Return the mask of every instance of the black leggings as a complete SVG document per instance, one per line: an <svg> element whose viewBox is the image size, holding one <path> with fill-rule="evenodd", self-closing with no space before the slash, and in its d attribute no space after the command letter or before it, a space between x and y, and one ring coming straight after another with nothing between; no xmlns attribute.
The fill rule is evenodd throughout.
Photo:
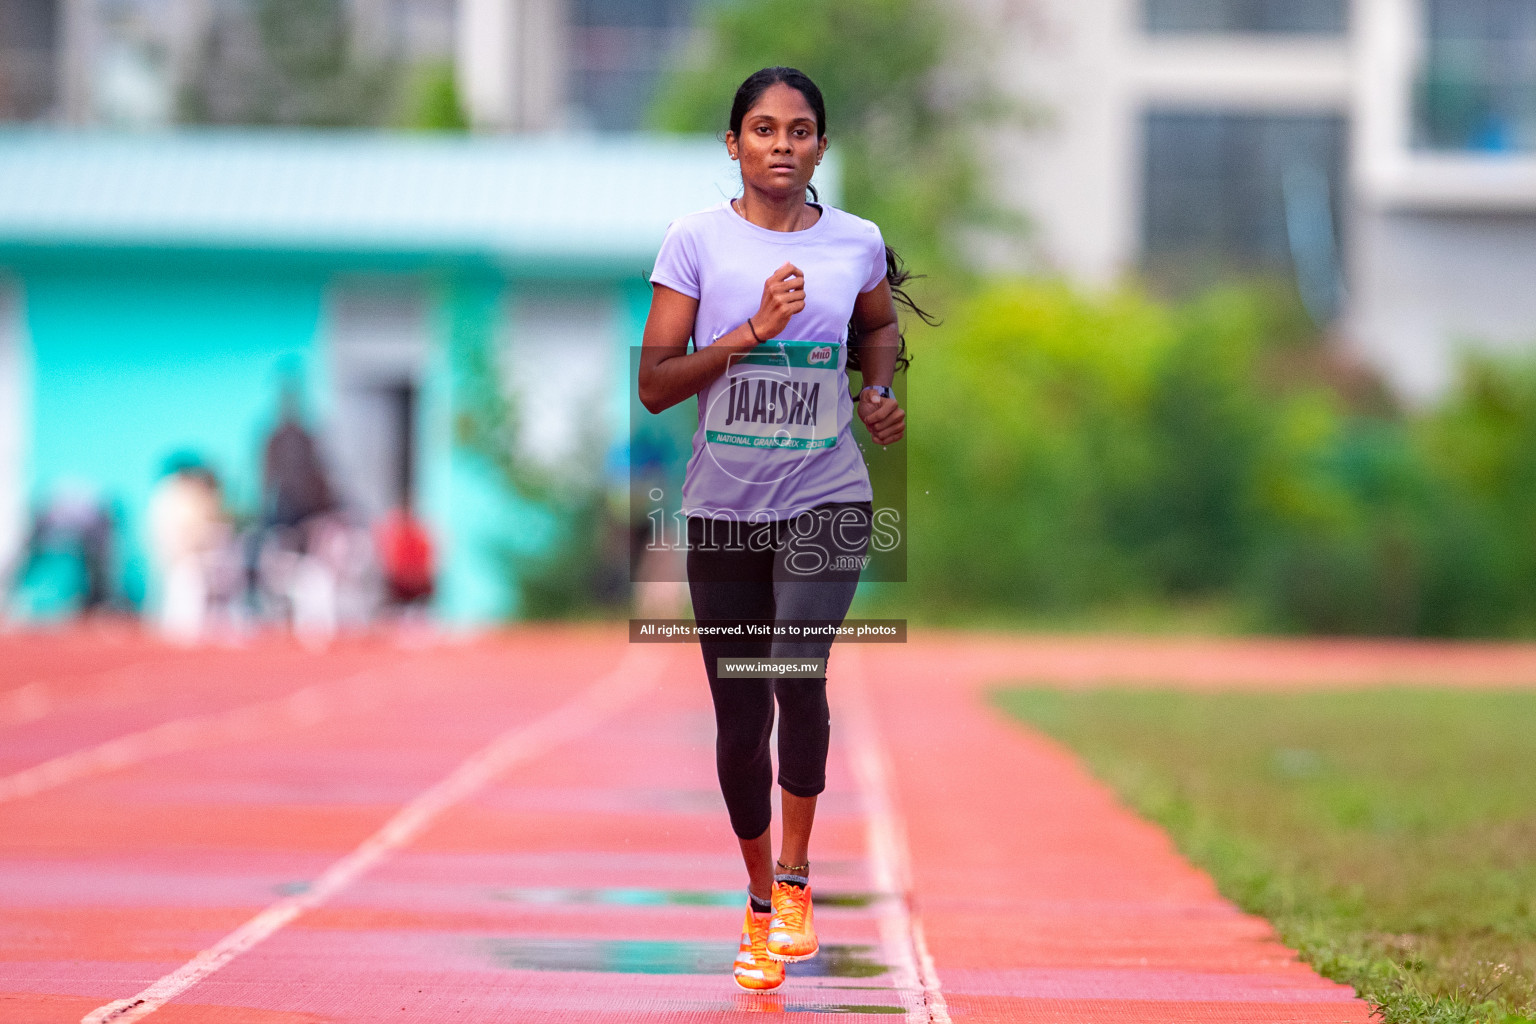
<svg viewBox="0 0 1536 1024"><path fill-rule="evenodd" d="M864 502L821 505L792 519L754 525L689 517L687 571L696 622L722 624L747 621L804 621L840 626L852 601L870 536L871 504ZM772 767L769 750L776 696L781 717L778 736L779 786L795 796L812 797L823 791L830 727L825 678L720 678L717 658L828 658L832 637L797 641L742 638L701 638L701 647L715 711L717 772L734 832L742 839L754 839L767 829L771 820Z"/></svg>

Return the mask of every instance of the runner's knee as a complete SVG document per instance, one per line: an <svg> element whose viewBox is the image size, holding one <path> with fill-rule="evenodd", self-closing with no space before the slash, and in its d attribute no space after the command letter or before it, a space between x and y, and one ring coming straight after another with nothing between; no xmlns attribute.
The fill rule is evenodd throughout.
<svg viewBox="0 0 1536 1024"><path fill-rule="evenodd" d="M816 796L825 789L825 768L830 736L830 716L826 693L826 680L822 679L779 679L776 684L776 694L780 711L778 780L781 787L795 796L806 797Z"/></svg>

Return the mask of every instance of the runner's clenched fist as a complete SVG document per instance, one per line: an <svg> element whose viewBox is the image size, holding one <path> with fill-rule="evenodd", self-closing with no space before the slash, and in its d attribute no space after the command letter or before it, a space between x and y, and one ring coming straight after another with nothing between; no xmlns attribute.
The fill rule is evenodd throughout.
<svg viewBox="0 0 1536 1024"><path fill-rule="evenodd" d="M803 310L805 306L805 279L800 270L791 263L785 262L766 280L759 310L752 318L751 324L757 337L765 341L778 336L785 330L791 317Z"/></svg>
<svg viewBox="0 0 1536 1024"><path fill-rule="evenodd" d="M883 446L895 443L904 436L905 413L896 398L886 398L866 387L859 395L857 410L861 420L869 431L874 442Z"/></svg>

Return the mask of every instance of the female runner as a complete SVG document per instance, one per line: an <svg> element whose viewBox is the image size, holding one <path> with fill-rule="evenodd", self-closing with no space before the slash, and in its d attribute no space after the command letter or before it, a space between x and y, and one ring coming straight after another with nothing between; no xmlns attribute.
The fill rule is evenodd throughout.
<svg viewBox="0 0 1536 1024"><path fill-rule="evenodd" d="M772 622L840 626L853 598L870 535L872 493L866 466L851 432L850 364L863 376L856 409L875 442L884 446L902 439L905 415L890 389L902 345L894 302L906 277L874 224L806 198L813 174L827 147L823 98L809 78L795 69L774 66L750 75L736 93L724 142L742 177L742 196L671 224L652 273L653 299L645 331L638 383L641 400L653 414L698 394L699 420L681 498L688 525L687 571L696 622L705 627ZM830 726L824 672L831 636L801 642L701 635L701 646L715 710L717 773L749 877L749 900L733 977L744 989L772 990L784 982L784 963L815 956L808 850L817 798L823 789ZM723 674L721 660L769 658L822 659L819 679ZM783 844L775 864L770 837L772 772L769 748L776 696L780 717L778 742Z"/></svg>

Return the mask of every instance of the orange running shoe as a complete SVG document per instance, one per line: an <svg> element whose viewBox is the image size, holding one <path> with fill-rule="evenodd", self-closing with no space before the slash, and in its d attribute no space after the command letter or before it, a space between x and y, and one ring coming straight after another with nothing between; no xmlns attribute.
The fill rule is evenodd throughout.
<svg viewBox="0 0 1536 1024"><path fill-rule="evenodd" d="M767 955L776 961L787 962L798 962L814 957L820 948L813 924L811 889L809 885L800 886L785 882L776 882L772 891L773 912L767 940Z"/></svg>
<svg viewBox="0 0 1536 1024"><path fill-rule="evenodd" d="M746 912L738 954L735 959L733 974L735 982L741 987L749 991L770 991L782 985L785 979L785 970L782 964L769 957L766 947L772 913L754 913L749 902Z"/></svg>

